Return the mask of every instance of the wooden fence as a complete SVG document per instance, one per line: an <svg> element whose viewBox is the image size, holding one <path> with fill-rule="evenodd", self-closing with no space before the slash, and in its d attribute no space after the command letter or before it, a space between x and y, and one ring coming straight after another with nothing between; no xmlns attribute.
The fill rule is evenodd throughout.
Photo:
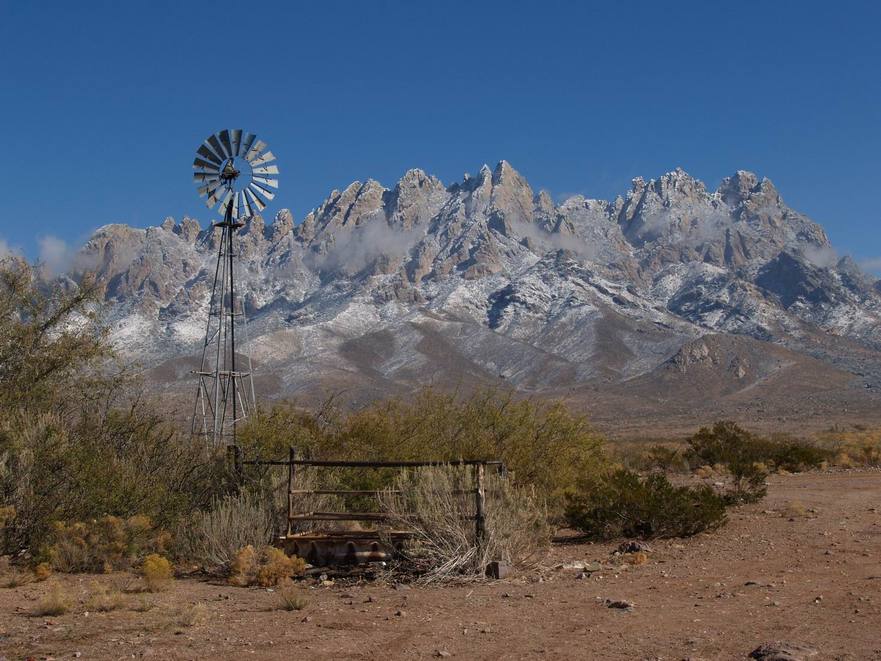
<svg viewBox="0 0 881 661"><path fill-rule="evenodd" d="M381 512L363 512L295 511L296 496L315 495L356 496L376 496L387 491L377 490L310 489L297 488L298 467L345 468L373 470L442 467L460 467L464 470L471 469L473 477L473 488L466 490L456 490L457 494L473 495L474 501L474 515L467 518L475 520L475 532L478 545L482 544L486 534L486 497L485 480L487 467L497 467L500 473L505 473L505 466L501 460L462 460L445 462L433 461L370 461L318 460L298 458L296 448L290 448L288 460L243 460L238 446L233 446L232 459L236 470L241 474L243 465L288 467L287 490L287 536L291 536L295 523L309 521L362 521L381 522L389 520L389 515Z"/></svg>

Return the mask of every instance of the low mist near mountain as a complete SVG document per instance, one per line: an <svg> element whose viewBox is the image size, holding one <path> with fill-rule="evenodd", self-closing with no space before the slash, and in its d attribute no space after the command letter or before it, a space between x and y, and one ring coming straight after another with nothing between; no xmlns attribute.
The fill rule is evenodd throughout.
<svg viewBox="0 0 881 661"><path fill-rule="evenodd" d="M630 191L610 202L574 196L557 205L504 161L449 186L420 170L409 170L391 190L370 179L334 192L299 224L285 209L268 226L261 217L250 218L240 232L241 272L237 275L246 304L259 400L289 395L310 402L338 390L351 403L408 392L418 384L466 388L498 383L527 393L568 398L608 427L665 419L667 424L718 415L776 424L794 419L818 426L876 410L881 379L881 301L878 283L848 258L839 258L820 225L787 206L771 181L740 170L712 191L680 169L651 180L634 179ZM116 346L149 367L152 380L184 404L194 388L190 375L204 332L217 248L215 234L194 219L169 220L145 230L116 224L100 228L76 255L77 270L96 269L104 287Z"/></svg>

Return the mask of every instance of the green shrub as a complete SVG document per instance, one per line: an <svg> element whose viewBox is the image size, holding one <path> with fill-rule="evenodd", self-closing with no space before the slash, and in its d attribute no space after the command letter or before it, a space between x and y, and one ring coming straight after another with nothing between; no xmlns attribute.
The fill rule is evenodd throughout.
<svg viewBox="0 0 881 661"><path fill-rule="evenodd" d="M771 439L761 437L745 430L732 421L721 421L714 424L712 428L704 427L688 439L689 448L688 457L698 465L711 465L722 464L727 466L747 464L763 464L769 468L797 472L818 467L833 456L830 451L807 443L786 437Z"/></svg>
<svg viewBox="0 0 881 661"><path fill-rule="evenodd" d="M725 522L725 500L705 484L697 487L674 486L663 474L652 474L645 477L626 469L620 469L608 475L587 482L567 498L566 517L570 525L592 539L605 540L621 537L651 538L656 537L685 537L716 528Z"/></svg>
<svg viewBox="0 0 881 661"><path fill-rule="evenodd" d="M605 463L601 437L592 430L585 417L573 413L560 402L542 402L515 397L514 393L494 390L479 391L466 396L460 393L444 393L425 387L409 399L395 399L373 404L344 416L329 403L313 416L284 404L257 416L247 423L242 433L250 453L277 458L285 456L288 445L294 445L305 455L320 459L393 460L419 460L502 459L517 484L533 486L552 501L561 502L564 493L573 486L582 474L592 472ZM350 472L336 476L349 489L382 489L397 475L394 471L375 471L356 475Z"/></svg>
<svg viewBox="0 0 881 661"><path fill-rule="evenodd" d="M778 470L796 472L819 467L831 458L833 453L829 450L786 437L774 439L768 439L751 433L730 421L721 421L714 424L712 428L704 427L688 439L689 449L687 455L693 466L724 465L733 477L733 488L725 496L730 504L755 502L762 499L766 494L765 480L769 471Z"/></svg>

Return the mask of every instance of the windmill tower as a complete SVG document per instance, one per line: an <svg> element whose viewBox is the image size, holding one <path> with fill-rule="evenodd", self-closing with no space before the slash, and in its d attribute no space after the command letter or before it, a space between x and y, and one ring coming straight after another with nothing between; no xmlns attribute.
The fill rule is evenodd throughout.
<svg viewBox="0 0 881 661"><path fill-rule="evenodd" d="M195 373L198 379L192 423L192 435L202 437L209 443L235 445L237 425L254 412L256 405L250 357L237 343L248 342L244 302L236 291L238 259L235 244L236 231L243 226L242 218L254 216L266 207L264 200L272 200L278 187L278 166L269 164L276 159L266 144L253 134L237 129L225 129L207 138L198 149L193 164L199 195L205 197L208 208L217 208L224 220L213 224L213 231L219 231L218 251L200 367Z"/></svg>

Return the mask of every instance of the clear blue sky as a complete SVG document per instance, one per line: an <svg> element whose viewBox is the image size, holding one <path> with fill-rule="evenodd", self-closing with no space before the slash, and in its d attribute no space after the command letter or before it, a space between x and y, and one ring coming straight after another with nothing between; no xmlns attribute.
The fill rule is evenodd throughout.
<svg viewBox="0 0 881 661"><path fill-rule="evenodd" d="M190 182L192 153L205 136L223 127L242 127L264 136L280 160L281 192L270 212L288 206L299 220L333 189L370 176L390 187L409 167L421 167L448 183L486 163L507 159L538 189L607 198L626 191L633 176L654 177L679 165L711 186L736 169L751 169L774 180L787 202L824 224L839 250L865 260L881 257L879 166L881 159L881 3L873 2L479 2L41 2L0 0L0 125L4 130L0 175L0 239L34 257L46 235L74 243L109 221L156 226L168 215L210 218Z"/></svg>

